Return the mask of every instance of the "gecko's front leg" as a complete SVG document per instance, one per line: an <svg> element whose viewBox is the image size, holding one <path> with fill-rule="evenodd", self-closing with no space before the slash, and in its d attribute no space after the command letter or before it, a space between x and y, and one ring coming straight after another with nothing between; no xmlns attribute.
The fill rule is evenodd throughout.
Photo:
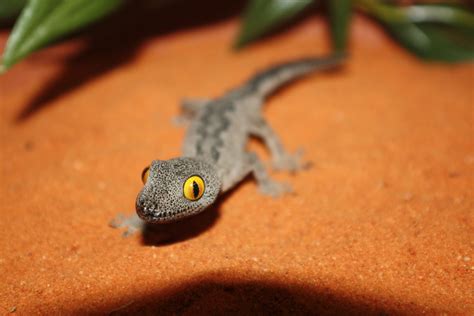
<svg viewBox="0 0 474 316"><path fill-rule="evenodd" d="M305 168L310 164L301 162L301 158L303 153L301 149L293 154L288 153L284 148L279 138L266 121L260 116L258 118L251 121L250 130L251 134L262 139L270 151L272 158L272 164L275 170L280 170L297 171Z"/></svg>
<svg viewBox="0 0 474 316"><path fill-rule="evenodd" d="M249 153L246 155L247 163L257 182L259 189L263 194L272 196L277 197L285 193L288 193L292 191L290 184L277 182L271 179L264 165L255 153Z"/></svg>
<svg viewBox="0 0 474 316"><path fill-rule="evenodd" d="M127 237L132 235L137 232L143 232L145 228L146 223L141 219L139 218L137 214L134 214L128 217L127 217L122 214L118 214L113 220L109 222L109 226L113 228L123 228L127 229L122 233L123 237Z"/></svg>

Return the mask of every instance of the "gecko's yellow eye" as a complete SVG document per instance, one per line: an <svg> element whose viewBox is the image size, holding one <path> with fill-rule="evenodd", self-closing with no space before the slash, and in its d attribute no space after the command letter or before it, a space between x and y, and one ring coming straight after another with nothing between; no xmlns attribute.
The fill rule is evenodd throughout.
<svg viewBox="0 0 474 316"><path fill-rule="evenodd" d="M147 166L142 172L141 177L143 184L146 184L149 174L150 166Z"/></svg>
<svg viewBox="0 0 474 316"><path fill-rule="evenodd" d="M188 178L185 182L183 188L183 194L185 198L191 201L195 201L201 198L203 194L205 189L205 185L203 179L200 177L195 175Z"/></svg>

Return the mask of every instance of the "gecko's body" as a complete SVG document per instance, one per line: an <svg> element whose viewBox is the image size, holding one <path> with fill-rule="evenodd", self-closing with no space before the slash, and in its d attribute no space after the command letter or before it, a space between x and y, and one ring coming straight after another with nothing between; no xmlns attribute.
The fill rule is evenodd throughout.
<svg viewBox="0 0 474 316"><path fill-rule="evenodd" d="M277 136L263 118L261 107L266 97L287 82L314 71L333 67L341 63L343 56L332 56L325 58L308 58L279 65L259 73L241 86L214 100L185 101L182 105L183 117L191 122L184 141L183 157L166 160L156 160L151 163L145 181L145 186L138 195L136 202L136 212L143 221L157 223L168 222L187 217L200 212L213 203L218 195L232 188L251 172L254 176L262 193L275 196L289 190L288 186L272 181L260 159L253 153L245 149L250 136L261 138L270 151L274 168L294 171L301 167L298 154L292 155L285 151Z"/></svg>

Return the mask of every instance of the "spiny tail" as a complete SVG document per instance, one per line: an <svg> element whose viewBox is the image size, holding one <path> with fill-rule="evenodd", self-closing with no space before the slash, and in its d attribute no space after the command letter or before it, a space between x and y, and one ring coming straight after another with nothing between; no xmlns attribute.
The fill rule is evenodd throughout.
<svg viewBox="0 0 474 316"><path fill-rule="evenodd" d="M257 74L247 82L247 85L253 88L260 95L264 98L282 86L294 80L314 71L329 69L341 64L345 59L345 54L335 54L327 57L319 58L311 57L285 63L279 64Z"/></svg>

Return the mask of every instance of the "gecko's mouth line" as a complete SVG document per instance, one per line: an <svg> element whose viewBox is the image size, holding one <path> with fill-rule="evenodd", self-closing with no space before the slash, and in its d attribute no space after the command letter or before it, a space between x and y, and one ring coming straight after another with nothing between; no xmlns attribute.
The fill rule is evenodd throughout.
<svg viewBox="0 0 474 316"><path fill-rule="evenodd" d="M175 222L175 221L186 217L190 215L195 213L199 213L202 209L201 207L197 210L188 210L181 212L164 211L160 211L155 207L142 206L136 203L136 212L139 217L144 220L148 222L156 223L160 223Z"/></svg>
<svg viewBox="0 0 474 316"><path fill-rule="evenodd" d="M149 221L156 222L160 222L171 221L169 220L175 216L171 213L173 212L165 211L160 211L155 207L151 207L145 206L143 207L138 204L136 206L136 211L138 216L144 220Z"/></svg>

